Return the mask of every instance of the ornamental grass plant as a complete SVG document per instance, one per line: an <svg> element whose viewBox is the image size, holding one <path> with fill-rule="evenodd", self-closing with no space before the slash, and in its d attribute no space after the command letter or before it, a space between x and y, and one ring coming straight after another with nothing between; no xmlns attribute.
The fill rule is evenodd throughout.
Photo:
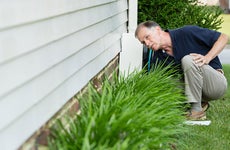
<svg viewBox="0 0 230 150"><path fill-rule="evenodd" d="M184 122L183 109L182 105L185 99L180 88L178 80L174 77L175 70L168 67L164 68L158 67L148 74L144 71L133 73L127 77L115 77L111 80L105 79L101 91L94 89L92 85L88 85L88 95L79 98L81 115L76 115L74 119L67 117L65 123L59 120L51 131L51 135L49 143L49 149L68 150L88 150L92 149L97 150L114 150L157 149L169 149L173 145L179 143L177 139L178 135L183 134L186 130L182 123Z"/></svg>

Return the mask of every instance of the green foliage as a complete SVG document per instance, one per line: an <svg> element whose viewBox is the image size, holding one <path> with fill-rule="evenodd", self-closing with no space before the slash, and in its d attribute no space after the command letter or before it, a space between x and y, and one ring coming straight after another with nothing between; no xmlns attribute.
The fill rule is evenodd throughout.
<svg viewBox="0 0 230 150"><path fill-rule="evenodd" d="M80 98L81 114L76 116L76 119L72 120L67 117L68 127L67 129L60 120L52 130L52 136L49 143L49 148L52 149L76 150L80 149L85 150L93 149L98 150L110 150L114 149L118 150L141 149L166 149L170 147L170 144L178 143L176 135L186 132L182 122L184 121L183 112L181 105L185 100L178 82L172 75L174 70L167 68L157 68L152 72L148 74L143 71L142 72L134 73L126 78L115 78L111 81L105 80L101 92L99 92L89 85L88 95Z"/></svg>
<svg viewBox="0 0 230 150"><path fill-rule="evenodd" d="M219 17L221 15L222 11L218 6L202 6L198 5L198 0L138 0L138 21L139 23L144 21L151 20L155 21L156 22L164 29L168 29L177 28L186 25L197 25L206 28L217 30L221 28L221 24L223 21L223 19Z"/></svg>

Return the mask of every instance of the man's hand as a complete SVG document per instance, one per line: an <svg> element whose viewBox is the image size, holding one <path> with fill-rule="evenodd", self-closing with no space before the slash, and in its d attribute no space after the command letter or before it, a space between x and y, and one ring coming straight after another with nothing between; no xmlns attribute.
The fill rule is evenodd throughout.
<svg viewBox="0 0 230 150"><path fill-rule="evenodd" d="M200 54L195 53L191 53L190 56L193 56L193 59L196 64L198 64L198 66L200 66L201 68L201 66L209 64L209 62L212 60L206 56L204 56Z"/></svg>

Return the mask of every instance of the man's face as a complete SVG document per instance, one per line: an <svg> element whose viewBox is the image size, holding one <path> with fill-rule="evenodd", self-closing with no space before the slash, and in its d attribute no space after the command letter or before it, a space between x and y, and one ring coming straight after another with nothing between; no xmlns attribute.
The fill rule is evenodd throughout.
<svg viewBox="0 0 230 150"><path fill-rule="evenodd" d="M145 45L149 48L150 48L156 51L157 50L158 50L160 45L158 32L157 26L156 28L151 28L151 29L144 27L142 27L139 31L137 37L140 42Z"/></svg>

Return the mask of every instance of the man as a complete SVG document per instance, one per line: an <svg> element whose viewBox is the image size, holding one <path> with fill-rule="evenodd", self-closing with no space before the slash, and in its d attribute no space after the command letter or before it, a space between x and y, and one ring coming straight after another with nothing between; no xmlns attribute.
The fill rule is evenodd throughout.
<svg viewBox="0 0 230 150"><path fill-rule="evenodd" d="M176 63L181 65L184 75L185 89L185 93L187 97L188 101L191 105L191 110L187 117L192 120L201 120L206 119L206 114L204 107L202 110L202 102L208 102L206 101L217 99L223 96L227 88L227 81L225 77L223 72L221 63L218 57L218 55L224 48L228 41L228 36L222 33L204 28L196 26L184 26L184 27L172 30L162 30L160 26L156 22L150 21L139 24L136 30L135 35L141 43L145 45L150 49L152 49L157 56L162 56L159 54L166 54L170 57L173 58ZM158 58L162 60L162 57Z"/></svg>

